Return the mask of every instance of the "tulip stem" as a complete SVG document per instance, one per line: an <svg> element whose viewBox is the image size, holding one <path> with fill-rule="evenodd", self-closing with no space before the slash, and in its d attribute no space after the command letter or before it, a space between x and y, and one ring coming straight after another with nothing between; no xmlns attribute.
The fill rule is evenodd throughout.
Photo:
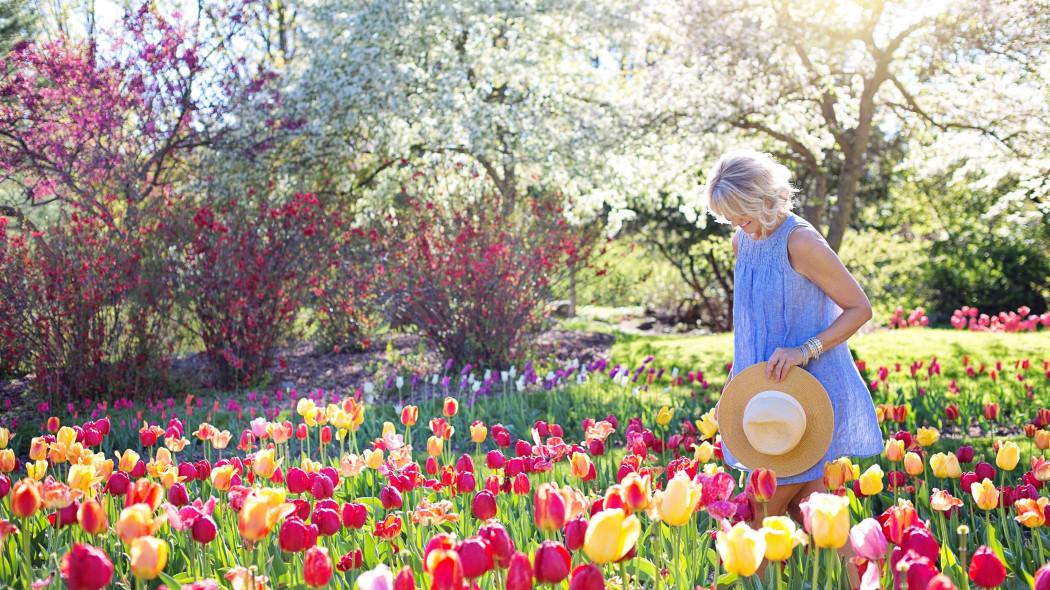
<svg viewBox="0 0 1050 590"><path fill-rule="evenodd" d="M1036 537L1037 544L1038 548L1038 557L1036 561L1037 564L1043 563L1044 555L1045 555L1041 538L1039 527L1031 528L1032 535Z"/></svg>
<svg viewBox="0 0 1050 590"><path fill-rule="evenodd" d="M811 590L816 590L817 586L819 569L820 562L819 560L820 554L819 556L820 548L813 546L814 550L814 561L813 559L814 566Z"/></svg>

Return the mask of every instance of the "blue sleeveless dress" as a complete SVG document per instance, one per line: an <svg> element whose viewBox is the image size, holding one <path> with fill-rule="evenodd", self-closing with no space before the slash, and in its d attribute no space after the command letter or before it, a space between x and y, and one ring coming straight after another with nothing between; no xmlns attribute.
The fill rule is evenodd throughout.
<svg viewBox="0 0 1050 590"><path fill-rule="evenodd" d="M767 361L777 347L796 347L828 327L842 310L812 281L792 268L788 258L788 237L793 229L811 224L792 213L769 238L757 241L740 231L735 269L734 331L735 339L733 375L754 364ZM833 439L825 457L810 469L796 476L778 478L778 483L804 482L822 478L825 461L832 461L842 456L865 457L881 454L884 445L872 398L854 363L846 344L825 350L818 360L811 360L804 368L819 380L831 398L835 415ZM728 465L746 471L724 447L723 454Z"/></svg>

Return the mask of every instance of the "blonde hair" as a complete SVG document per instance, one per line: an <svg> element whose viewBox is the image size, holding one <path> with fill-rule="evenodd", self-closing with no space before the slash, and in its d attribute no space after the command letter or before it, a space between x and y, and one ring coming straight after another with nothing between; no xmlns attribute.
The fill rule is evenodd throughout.
<svg viewBox="0 0 1050 590"><path fill-rule="evenodd" d="M793 209L792 196L796 189L792 187L790 180L791 174L788 168L774 160L771 154L748 150L734 150L723 155L710 172L705 192L707 208L720 223L729 223L728 218L744 215L754 216L766 231L771 231Z"/></svg>

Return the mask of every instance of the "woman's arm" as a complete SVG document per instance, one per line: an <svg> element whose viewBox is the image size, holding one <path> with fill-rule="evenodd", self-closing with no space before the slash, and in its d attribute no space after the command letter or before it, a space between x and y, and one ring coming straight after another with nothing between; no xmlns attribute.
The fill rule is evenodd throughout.
<svg viewBox="0 0 1050 590"><path fill-rule="evenodd" d="M801 227L791 233L788 240L789 261L795 270L808 278L824 291L832 301L842 309L842 313L822 332L813 335L821 341L825 351L844 342L872 317L871 306L863 290L820 234L808 227ZM790 367L801 365L804 358L802 352L796 348L776 348L767 365L767 377L778 382L783 379Z"/></svg>

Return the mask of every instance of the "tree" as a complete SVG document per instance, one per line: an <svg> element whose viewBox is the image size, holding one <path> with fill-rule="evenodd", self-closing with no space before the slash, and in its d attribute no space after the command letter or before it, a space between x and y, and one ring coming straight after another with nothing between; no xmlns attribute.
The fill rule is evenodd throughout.
<svg viewBox="0 0 1050 590"><path fill-rule="evenodd" d="M35 26L35 18L25 10L22 3L17 0L0 0L0 55L5 54L15 42L32 37Z"/></svg>
<svg viewBox="0 0 1050 590"><path fill-rule="evenodd" d="M678 128L698 133L717 132L757 142L809 173L814 188L803 196L803 215L820 228L827 222L827 240L837 251L852 217L859 184L869 164L873 142L880 133L895 132L913 140L941 134L978 133L1011 150L1033 136L1018 122L1045 111L1045 101L1030 101L1030 87L1043 84L1039 77L1048 32L1040 23L1047 12L1021 3L992 0L971 0L936 6L916 1L871 0L851 2L840 0L773 1L735 0L727 1L662 3L657 17L669 30L664 43L654 47L652 59L658 82L651 94L659 98ZM682 85L681 76L691 76L694 84ZM668 93L672 85L686 93Z"/></svg>

